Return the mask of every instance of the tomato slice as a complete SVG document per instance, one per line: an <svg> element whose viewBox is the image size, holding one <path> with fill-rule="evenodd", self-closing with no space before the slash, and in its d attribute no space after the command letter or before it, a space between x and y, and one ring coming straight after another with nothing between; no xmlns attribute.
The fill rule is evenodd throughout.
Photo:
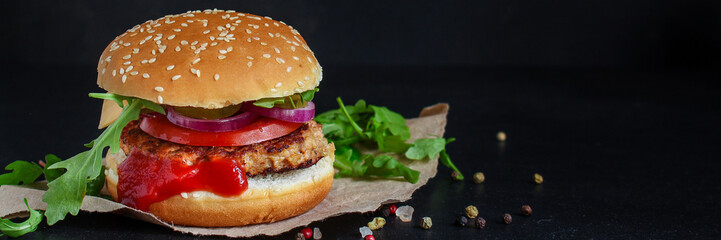
<svg viewBox="0 0 721 240"><path fill-rule="evenodd" d="M303 123L288 122L266 117L261 117L254 122L242 128L236 130L225 132L206 132L189 129L178 126L170 122L164 115L156 114L147 115L141 120L140 127L143 131L154 137L165 140L181 144L197 146L240 146L252 144L280 137L288 134L294 131L300 127Z"/></svg>

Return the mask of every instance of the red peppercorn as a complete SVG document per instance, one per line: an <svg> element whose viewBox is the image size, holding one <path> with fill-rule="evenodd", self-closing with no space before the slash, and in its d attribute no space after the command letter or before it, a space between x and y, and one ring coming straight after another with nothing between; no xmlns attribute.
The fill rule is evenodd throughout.
<svg viewBox="0 0 721 240"><path fill-rule="evenodd" d="M372 235L366 235L364 239L365 240L375 240L374 236Z"/></svg>
<svg viewBox="0 0 721 240"><path fill-rule="evenodd" d="M390 207L389 205L390 214L391 214L395 215L396 213L397 208L396 205L391 205Z"/></svg>
<svg viewBox="0 0 721 240"><path fill-rule="evenodd" d="M305 239L311 239L313 235L313 232L311 228L307 227L303 229L302 228L301 233L304 235Z"/></svg>

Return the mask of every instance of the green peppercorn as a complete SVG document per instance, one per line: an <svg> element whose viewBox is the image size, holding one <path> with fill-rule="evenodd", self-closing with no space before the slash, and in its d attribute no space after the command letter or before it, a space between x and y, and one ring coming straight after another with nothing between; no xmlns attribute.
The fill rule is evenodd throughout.
<svg viewBox="0 0 721 240"><path fill-rule="evenodd" d="M431 228L432 226L432 221L430 217L423 217L421 222L420 224L421 228L426 229L426 230Z"/></svg>
<svg viewBox="0 0 721 240"><path fill-rule="evenodd" d="M478 216L478 210L475 206L471 205L470 205L465 208L465 212L466 216L470 219L472 219Z"/></svg>
<svg viewBox="0 0 721 240"><path fill-rule="evenodd" d="M477 184L483 183L485 180L485 176L483 172L478 172L474 174L473 177L474 182Z"/></svg>
<svg viewBox="0 0 721 240"><path fill-rule="evenodd" d="M536 184L540 184L543 183L544 179L543 181L543 176L537 173L534 173L534 177L533 180Z"/></svg>
<svg viewBox="0 0 721 240"><path fill-rule="evenodd" d="M384 218L380 217L376 217L366 225L372 230L376 230L381 228L385 225L386 221Z"/></svg>

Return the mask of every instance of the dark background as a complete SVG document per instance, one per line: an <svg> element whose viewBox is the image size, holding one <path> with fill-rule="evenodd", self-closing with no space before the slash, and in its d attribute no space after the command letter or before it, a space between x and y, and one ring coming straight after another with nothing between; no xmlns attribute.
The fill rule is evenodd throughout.
<svg viewBox="0 0 721 240"><path fill-rule="evenodd" d="M413 224L390 219L388 227L375 232L377 239L525 239L666 239L673 238L712 239L720 237L721 193L721 92L715 85L721 78L721 3L717 1L520 1L205 1L4 1L0 27L0 77L0 166L18 159L37 161L49 152L67 158L85 149L81 146L101 133L96 128L101 102L87 98L87 93L103 91L95 85L95 65L101 52L115 36L146 20L195 9L218 8L267 15L290 24L300 31L324 68L324 80L315 101L320 112L336 107L335 96L342 96L347 104L364 97L370 104L385 105L409 118L417 115L423 107L443 101L451 106L446 136L459 139L447 147L454 161L468 178L476 171L485 171L487 183L452 182L445 167L407 203L417 208ZM121 216L83 213L50 227L43 225L28 238L38 239L116 238L121 239L195 238ZM358 239L357 229L378 214L349 214L310 224L323 230L326 239ZM464 205L476 204L489 223L486 231L455 227L452 223ZM421 216L432 216L435 225L429 232L415 227ZM525 218L518 213L521 204L533 205L535 215ZM536 186L529 181L534 172L543 174L547 182ZM504 212L512 213L515 223L505 226L498 221ZM494 138L498 131L508 132L508 142L501 144ZM282 236L290 239L297 229Z"/></svg>

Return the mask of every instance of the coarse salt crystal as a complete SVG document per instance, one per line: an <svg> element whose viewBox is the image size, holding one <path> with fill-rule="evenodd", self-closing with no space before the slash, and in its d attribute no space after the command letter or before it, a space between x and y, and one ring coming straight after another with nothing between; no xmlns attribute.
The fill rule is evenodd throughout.
<svg viewBox="0 0 721 240"><path fill-rule="evenodd" d="M359 227L359 231L360 233L362 238L365 238L365 236L370 235L372 235L373 234L369 227L365 226L360 228Z"/></svg>
<svg viewBox="0 0 721 240"><path fill-rule="evenodd" d="M414 208L406 205L406 206L397 207L396 214L403 222L410 222L412 221L412 217L414 210Z"/></svg>

